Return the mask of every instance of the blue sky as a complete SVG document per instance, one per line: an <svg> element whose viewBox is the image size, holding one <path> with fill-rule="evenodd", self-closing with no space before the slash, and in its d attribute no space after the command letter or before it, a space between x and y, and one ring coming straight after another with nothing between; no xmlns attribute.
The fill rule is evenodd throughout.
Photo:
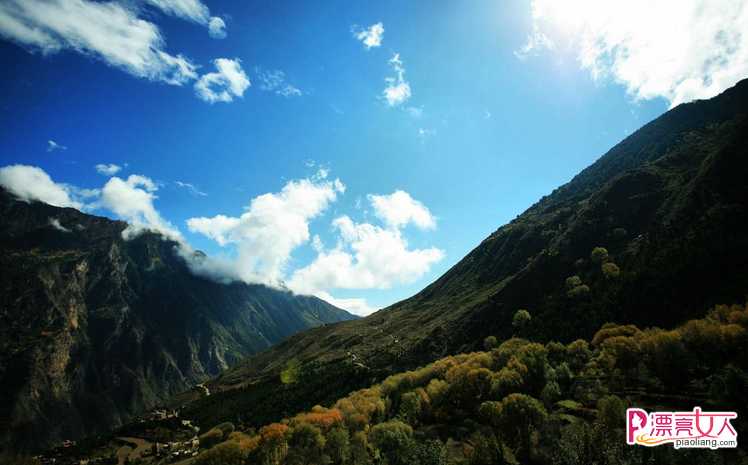
<svg viewBox="0 0 748 465"><path fill-rule="evenodd" d="M191 64L178 86L160 73L108 53L117 47L93 33L82 40L34 9L38 0L13 0L0 10L0 19L12 19L33 31L46 31L45 42L36 42L0 22L0 107L3 115L0 133L0 166L23 165L39 168L89 212L128 219L133 209L117 208L118 197L97 198L110 179L93 168L99 164L116 164L124 195L133 190L193 247L224 259L226 267L249 267L237 251L253 252L258 245L252 229L264 225L262 201L257 203L255 217L238 220L255 197L270 193L278 201L286 185L301 187L301 179L323 196L307 211L282 223L300 235L279 249L273 277L296 282L313 273L315 260L336 250L349 262L350 279L327 279L323 273L310 278L316 284L302 287L363 313L410 296L445 272L486 236L584 168L635 129L679 102L716 94L745 74L744 38L738 38L722 69L704 69L710 61L709 40L687 39L663 49L645 45L663 41L633 19L616 26L634 38L618 44L596 25L607 23L593 10L585 21L543 8L543 1L371 2L192 1L201 11L191 18L163 8L170 0L120 4L123 11L152 25L164 40L156 48ZM218 223L210 222L212 237L187 226L189 218L215 218L217 214L236 220L222 247L216 240ZM370 264L355 251L372 247L387 255L386 244L428 254L392 256L392 266ZM213 72L212 100L226 83L226 101L205 101L194 84ZM213 60L224 58L251 83L220 78ZM681 61L653 75L650 65L659 56L695 56L694 63ZM381 44L368 48L355 34L381 22ZM389 103L383 93L387 84L407 83L410 97ZM584 45L591 30L614 47L592 53ZM226 38L212 38L208 32L208 17L224 21ZM744 27L746 15L742 7L724 27ZM65 7L89 8L88 0L53 0ZM71 18L85 33L87 16ZM388 196L399 190L408 194L398 203ZM128 176L135 174L153 181L150 185ZM400 79L391 59L400 57ZM147 224L148 212L134 214ZM281 202L277 208L303 208ZM86 198L80 189L97 189ZM268 271L259 265L254 276Z"/></svg>

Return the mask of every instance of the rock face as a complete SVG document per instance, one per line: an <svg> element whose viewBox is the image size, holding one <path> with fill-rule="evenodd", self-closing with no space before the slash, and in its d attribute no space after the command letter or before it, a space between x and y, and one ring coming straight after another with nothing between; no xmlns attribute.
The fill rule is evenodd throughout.
<svg viewBox="0 0 748 465"><path fill-rule="evenodd" d="M315 297L300 296L259 285L221 284L193 275L175 251L176 244L156 234L146 233L126 242L120 235L127 224L37 202L25 204L0 188L0 396L0 449L35 449L66 438L73 439L122 424L137 413L154 406L235 364L243 357L266 348L292 334L311 327L355 317Z"/></svg>
<svg viewBox="0 0 748 465"><path fill-rule="evenodd" d="M392 373L411 369L447 355L481 349L484 338L493 335L504 341L517 333L511 322L517 309L528 309L533 319L521 334L540 341L588 338L605 322L670 327L691 318L701 318L710 306L719 303L744 303L748 292L748 89L748 79L712 99L680 105L633 133L569 182L544 197L517 218L495 231L444 275L416 295L363 319L306 331L240 363L208 384L220 395L194 402L190 415L208 425L227 417L221 403L262 424L278 420L283 415L329 402ZM278 371L293 359L312 374L305 382L284 389L284 402L278 402ZM607 249L606 254L591 254L598 246Z"/></svg>

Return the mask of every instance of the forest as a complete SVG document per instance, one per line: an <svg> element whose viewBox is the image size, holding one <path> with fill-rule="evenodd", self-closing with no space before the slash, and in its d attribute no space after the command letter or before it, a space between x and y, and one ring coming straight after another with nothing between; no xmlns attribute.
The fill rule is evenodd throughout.
<svg viewBox="0 0 748 465"><path fill-rule="evenodd" d="M736 410L739 417L733 421L737 431L745 431L748 354L748 305L720 305L712 308L704 318L691 320L671 330L610 323L603 325L590 341L580 339L565 345L557 342L537 343L523 337L536 322L528 309L517 309L512 323L514 337L501 342L491 335L484 340L484 351L449 356L421 368L394 375L371 387L354 392L327 407L321 406L257 429L227 422L215 426L201 436L201 452L194 465L240 465L385 464L389 465L486 464L625 464L629 463L718 464L748 464L744 449L675 450L670 446L649 448L627 445L624 436L625 409L631 405L647 409L690 408L696 404L705 409ZM295 371L304 367L290 366L282 374L292 383ZM571 279L570 290L580 285Z"/></svg>

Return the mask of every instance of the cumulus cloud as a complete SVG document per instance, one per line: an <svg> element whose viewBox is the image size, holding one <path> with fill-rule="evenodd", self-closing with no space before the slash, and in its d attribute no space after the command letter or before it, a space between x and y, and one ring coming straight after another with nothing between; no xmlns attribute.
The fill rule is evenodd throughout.
<svg viewBox="0 0 748 465"><path fill-rule="evenodd" d="M397 284L404 284L413 282L428 272L431 266L443 258L443 251L435 248L421 249L409 249L407 242L399 229L384 228L368 223L355 223L349 216L340 216L333 221L333 225L339 234L340 241L334 249L320 252L314 261L308 265L295 271L288 283L289 288L297 292L314 294L329 289L385 289Z"/></svg>
<svg viewBox="0 0 748 465"><path fill-rule="evenodd" d="M260 89L264 91L271 92L284 97L291 97L300 96L303 94L301 90L295 86L287 82L285 73L280 70L265 70L260 67L256 67L255 72L260 83Z"/></svg>
<svg viewBox="0 0 748 465"><path fill-rule="evenodd" d="M0 3L0 35L29 48L47 54L68 49L96 57L135 76L176 85L180 85L195 78L195 65L182 55L173 55L164 51L165 43L157 25L139 18L135 10L117 2L97 2L86 0L7 0Z"/></svg>
<svg viewBox="0 0 748 465"><path fill-rule="evenodd" d="M219 39L224 39L227 35L226 30L226 25L223 19L219 17L211 17L208 23L209 34L212 38Z"/></svg>
<svg viewBox="0 0 748 465"><path fill-rule="evenodd" d="M434 229L436 226L436 220L429 210L420 202L414 199L406 192L401 190L398 190L388 195L369 195L368 198L373 208L375 215L390 227L399 228L403 227L410 223L414 224L421 229Z"/></svg>
<svg viewBox="0 0 748 465"><path fill-rule="evenodd" d="M118 173L122 168L121 166L114 164L95 164L95 169L99 174L107 176L112 176Z"/></svg>
<svg viewBox="0 0 748 465"><path fill-rule="evenodd" d="M380 47L383 39L384 29L383 23L379 22L365 29L355 25L351 29L354 38L362 42L366 50L373 48Z"/></svg>
<svg viewBox="0 0 748 465"><path fill-rule="evenodd" d="M210 103L221 102L231 102L236 97L242 97L246 89L250 86L250 82L243 70L239 59L218 58L213 62L218 72L205 73L196 83L194 87L197 95L203 100Z"/></svg>
<svg viewBox="0 0 748 465"><path fill-rule="evenodd" d="M128 222L129 226L123 231L123 238L130 239L145 231L156 231L173 240L181 241L182 237L178 230L162 217L156 209L153 203L157 197L155 193L159 188L150 178L139 175L131 175L126 179L111 177L101 190L100 206L106 208L114 213L120 218Z"/></svg>
<svg viewBox="0 0 748 465"><path fill-rule="evenodd" d="M311 263L294 271L287 284L294 292L315 295L335 305L360 315L371 314L375 310L367 304L365 299L358 298L338 299L329 293L335 289L386 289L396 285L412 283L429 271L433 265L443 259L445 253L438 248L410 249L401 229L411 223L422 229L433 229L436 224L434 217L425 206L403 191L397 191L389 195L369 195L368 199L377 217L382 220L386 227L365 223L357 223L345 215L337 217L332 224L338 238L336 245L327 250L321 241L315 240L313 246L318 255Z"/></svg>
<svg viewBox="0 0 748 465"><path fill-rule="evenodd" d="M563 52L567 46L576 54L580 65L596 79L608 77L624 85L635 99L650 99L661 97L669 101L672 106L695 99L712 97L748 75L748 3L730 0L674 0L653 2L642 0L623 1L573 0L562 2L551 0L532 0L533 31L518 54L522 58L550 48Z"/></svg>
<svg viewBox="0 0 748 465"><path fill-rule="evenodd" d="M386 86L383 92L383 97L389 106L394 107L402 104L408 100L411 96L411 89L410 85L405 79L405 70L399 54L395 53L389 61L389 63L395 73L394 77L385 78Z"/></svg>
<svg viewBox="0 0 748 465"><path fill-rule="evenodd" d="M32 201L41 201L54 206L81 209L83 204L73 199L74 189L64 184L55 183L45 171L37 167L17 164L0 168L0 184L19 199L27 202Z"/></svg>
<svg viewBox="0 0 748 465"><path fill-rule="evenodd" d="M67 150L66 146L60 144L53 140L48 140L47 143L47 152L51 152L59 150L62 151Z"/></svg>
<svg viewBox="0 0 748 465"><path fill-rule="evenodd" d="M187 219L188 230L209 237L221 245L236 244L237 256L233 263L233 268L241 279L247 282L255 282L278 286L281 283L286 265L293 250L310 239L309 221L324 211L330 203L336 200L337 194L344 192L345 186L338 180L331 181L321 178L312 178L288 182L280 192L263 194L252 199L245 212L239 217L223 215Z"/></svg>

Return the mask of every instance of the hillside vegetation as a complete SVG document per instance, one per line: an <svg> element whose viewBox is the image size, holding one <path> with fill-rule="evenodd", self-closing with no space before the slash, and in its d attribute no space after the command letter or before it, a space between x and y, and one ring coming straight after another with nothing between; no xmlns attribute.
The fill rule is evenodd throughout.
<svg viewBox="0 0 748 465"><path fill-rule="evenodd" d="M707 410L737 410L739 417L733 424L738 432L746 430L748 372L748 306L721 306L713 308L705 318L689 321L671 330L608 323L602 326L590 341L579 339L566 344L555 342L540 343L516 336L501 342L492 335L484 340L485 350L443 358L418 369L390 376L378 384L352 393L334 402L255 429L242 424L214 428L203 435L200 446L209 448L199 455L192 465L288 464L386 465L490 464L545 464L572 465L644 463L672 464L747 464L746 449L702 450L675 450L670 446L650 448L626 445L624 430L625 412L627 405L661 410L678 409L691 410L696 404ZM517 336L532 330L532 326L542 324L524 310L518 310L513 329Z"/></svg>

